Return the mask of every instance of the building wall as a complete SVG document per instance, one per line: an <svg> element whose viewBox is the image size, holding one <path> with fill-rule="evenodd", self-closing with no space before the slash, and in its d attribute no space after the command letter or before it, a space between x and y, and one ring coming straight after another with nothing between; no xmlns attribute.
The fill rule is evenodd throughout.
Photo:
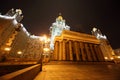
<svg viewBox="0 0 120 80"><path fill-rule="evenodd" d="M106 36L102 34L102 33L99 29L95 28L93 28L92 33L95 37L96 36L97 39L100 40L100 46L102 53L105 53L103 54L106 61L109 61L114 60L115 53L114 52Z"/></svg>
<svg viewBox="0 0 120 80"><path fill-rule="evenodd" d="M73 61L105 61L103 54L100 48L100 41L94 36L86 34L74 32L72 31L63 30L62 34L60 35L62 36L57 36L55 39L55 44L53 56L53 60L65 60L66 62L66 60L70 61L68 60Z"/></svg>
<svg viewBox="0 0 120 80"><path fill-rule="evenodd" d="M24 58L35 59L40 59L42 54L43 49L42 45L43 46L39 39L40 38L33 38L29 37L29 39L27 41L26 48L24 52L24 57L23 55Z"/></svg>
<svg viewBox="0 0 120 80"><path fill-rule="evenodd" d="M29 38L29 37L26 33L23 28L23 27L22 25L18 31L17 30L17 35L15 35L15 37L12 43L10 52L9 53L9 57L19 57L17 58L22 57L22 54L24 54L24 52L26 48L27 41ZM23 53L20 54L18 54L19 51Z"/></svg>
<svg viewBox="0 0 120 80"><path fill-rule="evenodd" d="M0 22L1 20L0 25L1 29L0 34L1 32L0 37L0 43L2 50L4 45L5 46L6 45L5 42L6 44L9 40L11 36L14 32L15 30L15 26L12 22L12 20L8 20L3 18L0 18Z"/></svg>
<svg viewBox="0 0 120 80"><path fill-rule="evenodd" d="M101 39L100 42L101 40L100 45L101 50L104 54L105 59L109 61L109 60L113 60L114 58L115 53L114 52L111 46L108 41L109 40Z"/></svg>
<svg viewBox="0 0 120 80"><path fill-rule="evenodd" d="M33 36L29 34L29 33L21 23L17 22L15 18L9 16L8 18L8 16L0 15L0 62L2 58L5 57L8 59L14 58L18 58L33 59L40 59L42 48L42 44L40 42L39 37L31 37ZM5 50L5 48L9 48L11 50L7 51Z"/></svg>
<svg viewBox="0 0 120 80"><path fill-rule="evenodd" d="M0 15L0 29L1 27L0 36L0 59L1 57L1 56L6 55L10 52L6 51L5 52L5 48L9 48L10 50L11 46L11 45L15 37L15 36L17 33L15 29L17 26L15 23L15 20L11 18L6 19L6 17L1 16L3 17L1 17Z"/></svg>

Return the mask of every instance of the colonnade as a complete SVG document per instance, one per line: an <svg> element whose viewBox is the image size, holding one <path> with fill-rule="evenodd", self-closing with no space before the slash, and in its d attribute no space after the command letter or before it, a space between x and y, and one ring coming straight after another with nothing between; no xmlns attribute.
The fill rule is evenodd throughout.
<svg viewBox="0 0 120 80"><path fill-rule="evenodd" d="M52 60L62 60L66 61L64 60L69 61L87 61L91 62L96 61L104 61L104 57L99 45L99 44L88 43L84 42L77 41L67 40L63 40L61 41L56 41L55 43L53 57L54 59Z"/></svg>

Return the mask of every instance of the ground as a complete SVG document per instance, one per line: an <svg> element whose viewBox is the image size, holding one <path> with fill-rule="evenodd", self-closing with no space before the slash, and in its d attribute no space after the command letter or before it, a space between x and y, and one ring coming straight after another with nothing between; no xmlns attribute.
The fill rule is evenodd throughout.
<svg viewBox="0 0 120 80"><path fill-rule="evenodd" d="M119 64L99 63L84 63L86 64L82 63L66 63L68 62L64 63L56 62L55 63L51 62L50 63L43 65L43 69L42 72L41 72L36 76L34 80L120 80L120 66Z"/></svg>

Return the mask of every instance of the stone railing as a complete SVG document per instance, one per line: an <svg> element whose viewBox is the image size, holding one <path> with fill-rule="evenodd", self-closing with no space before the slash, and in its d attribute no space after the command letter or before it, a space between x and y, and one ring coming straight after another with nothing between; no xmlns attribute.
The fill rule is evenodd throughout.
<svg viewBox="0 0 120 80"><path fill-rule="evenodd" d="M20 70L13 72L9 74L7 74L3 76L0 77L0 80L33 80L36 75L41 71L41 66L42 68L41 64L38 64L34 65L30 67Z"/></svg>

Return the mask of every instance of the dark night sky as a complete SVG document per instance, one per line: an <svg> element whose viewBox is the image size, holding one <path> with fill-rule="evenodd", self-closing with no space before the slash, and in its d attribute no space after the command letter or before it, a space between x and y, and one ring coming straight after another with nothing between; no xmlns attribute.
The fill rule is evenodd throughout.
<svg viewBox="0 0 120 80"><path fill-rule="evenodd" d="M22 9L24 17L24 18L22 21L23 24L28 31L29 32L32 34L39 35L49 33L49 28L55 20L59 13L62 13L63 18L66 20L67 25L69 25L73 31L74 30L81 32L90 33L91 33L92 27L96 27L100 29L104 35L105 34L107 36L110 43L114 49L116 48L120 48L120 13L119 4L117 0L1 0L0 3L0 13L5 14L9 9L14 8L18 8Z"/></svg>

